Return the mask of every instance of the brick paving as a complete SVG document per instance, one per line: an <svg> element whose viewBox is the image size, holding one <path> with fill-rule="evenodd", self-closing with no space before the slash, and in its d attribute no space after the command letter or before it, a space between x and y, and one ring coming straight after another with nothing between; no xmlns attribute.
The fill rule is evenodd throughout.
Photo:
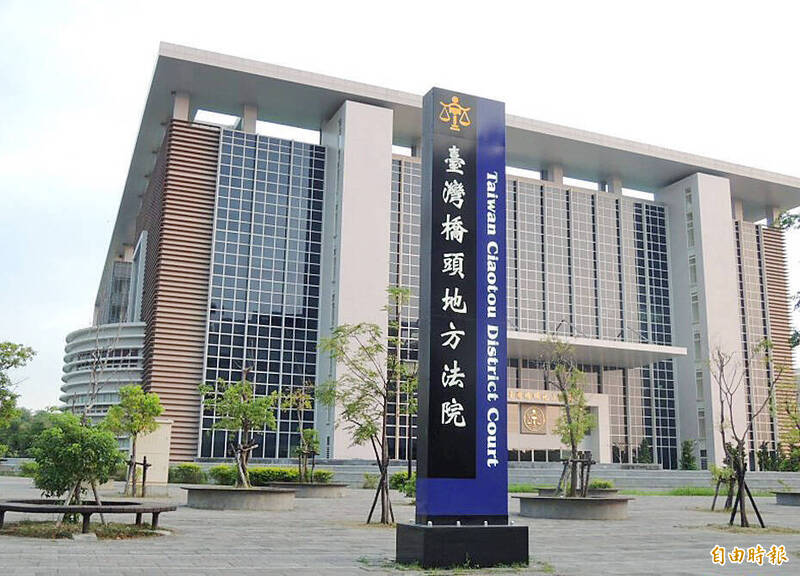
<svg viewBox="0 0 800 576"><path fill-rule="evenodd" d="M109 576L165 574L170 575L281 575L418 574L392 565L395 532L392 528L366 527L362 524L371 500L371 491L352 489L343 500L298 500L294 512L226 512L194 510L184 507L162 516L163 527L174 532L169 536L119 541L56 541L0 536L0 575L98 575ZM732 534L708 528L709 523L724 524L724 515L698 510L709 505L708 497L639 496L631 504L631 519L609 523L593 522L530 520L517 516L518 502L511 501L512 521L531 525L531 549L535 562L530 569L495 570L490 573L537 574L548 572L569 576L662 574L668 575L727 574L733 575L800 574L800 534ZM782 567L746 565L713 566L709 552L716 544L727 547L785 545L790 561ZM758 499L768 525L800 529L799 509L776 506L769 497ZM28 479L0 477L0 498L38 496ZM406 521L413 516L413 508L397 495L395 509L398 520ZM7 522L24 518L23 514L7 513Z"/></svg>

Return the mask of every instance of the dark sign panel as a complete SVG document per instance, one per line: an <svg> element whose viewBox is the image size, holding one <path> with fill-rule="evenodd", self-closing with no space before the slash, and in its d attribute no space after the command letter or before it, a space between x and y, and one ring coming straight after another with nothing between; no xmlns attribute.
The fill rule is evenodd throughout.
<svg viewBox="0 0 800 576"><path fill-rule="evenodd" d="M435 88L425 96L423 108L423 172L420 331L420 408L419 412L417 522L507 523L506 415L505 172L505 119L504 104Z"/></svg>

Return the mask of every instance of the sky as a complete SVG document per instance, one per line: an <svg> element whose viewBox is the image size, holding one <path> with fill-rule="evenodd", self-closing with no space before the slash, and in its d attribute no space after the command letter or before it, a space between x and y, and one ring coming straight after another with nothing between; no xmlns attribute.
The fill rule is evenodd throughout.
<svg viewBox="0 0 800 576"><path fill-rule="evenodd" d="M36 409L58 404L65 334L91 324L93 304L161 40L421 94L436 84L505 101L509 113L788 174L800 177L799 134L798 11L793 2L503 2L421 2L406 0L397 3L336 1L226 2L60 2L0 0L0 339L31 345L38 353L30 365L13 373L22 406ZM789 260L792 289L800 289L800 234L789 238Z"/></svg>

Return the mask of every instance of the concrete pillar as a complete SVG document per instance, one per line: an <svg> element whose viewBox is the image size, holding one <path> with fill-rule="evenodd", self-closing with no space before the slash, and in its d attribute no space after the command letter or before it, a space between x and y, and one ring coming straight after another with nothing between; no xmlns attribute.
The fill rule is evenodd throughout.
<svg viewBox="0 0 800 576"><path fill-rule="evenodd" d="M243 107L243 111L241 123L241 130L247 133L255 134L258 111L257 107L255 105L245 104Z"/></svg>
<svg viewBox="0 0 800 576"><path fill-rule="evenodd" d="M550 164L546 169L541 171L542 178L543 180L552 182L558 185L563 185L563 177L564 175L562 166L557 164Z"/></svg>
<svg viewBox="0 0 800 576"><path fill-rule="evenodd" d="M173 111L172 118L174 119L188 121L190 112L190 98L188 93L184 92L175 92L173 95Z"/></svg>
<svg viewBox="0 0 800 576"><path fill-rule="evenodd" d="M734 220L740 221L744 221L744 216L743 203L741 199L733 199L733 216Z"/></svg>
<svg viewBox="0 0 800 576"><path fill-rule="evenodd" d="M612 194L621 195L622 193L622 185L621 178L617 176L613 176L608 178L604 181L598 182L598 189L601 191L605 191Z"/></svg>
<svg viewBox="0 0 800 576"><path fill-rule="evenodd" d="M768 206L764 208L767 221L767 225L771 226L777 222L780 218L781 212L777 207L772 206Z"/></svg>
<svg viewBox="0 0 800 576"><path fill-rule="evenodd" d="M422 154L422 138L419 138L414 144L411 148L412 150L412 156L414 157L421 158Z"/></svg>
<svg viewBox="0 0 800 576"><path fill-rule="evenodd" d="M742 350L739 313L738 275L734 223L731 213L736 207L731 198L729 179L697 172L669 186L659 193L659 200L667 205L669 214L671 290L674 301L672 320L674 345L687 348L687 355L675 360L675 382L681 439L704 437L698 429L698 407L704 407L706 423L711 423L711 434L706 434L709 463L721 465L724 453L719 432L720 406L718 393L707 395L703 404L698 405L695 388L695 370L703 370L704 381L712 382L708 361L717 347L724 352L737 354ZM700 355L695 354L693 317L689 299L693 288L690 280L688 263L690 253L695 256L700 313L697 329L700 337ZM743 385L734 405L734 420L737 427L744 427L747 404ZM694 247L689 245L687 233L688 212L693 226Z"/></svg>
<svg viewBox="0 0 800 576"><path fill-rule="evenodd" d="M386 335L388 327L388 315L383 308L387 302L386 290L389 276L390 215L393 119L393 110L350 101L346 101L322 129L322 143L326 148L326 184L323 211L324 225L319 322L320 337L325 338L338 325L366 322L376 324ZM340 406L332 410L318 410L315 415L315 426L320 435L321 455L338 458L374 458L371 445L351 446L351 440L345 429L333 430ZM337 366L328 356L318 354L317 376L319 383L342 375L342 365Z"/></svg>

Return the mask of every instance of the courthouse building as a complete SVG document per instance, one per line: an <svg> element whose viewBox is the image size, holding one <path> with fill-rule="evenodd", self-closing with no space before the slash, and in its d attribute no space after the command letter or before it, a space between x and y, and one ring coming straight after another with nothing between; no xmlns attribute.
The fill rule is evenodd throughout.
<svg viewBox="0 0 800 576"><path fill-rule="evenodd" d="M228 432L212 429L215 415L202 410L198 384L240 378L243 366L250 367L257 394L329 380L336 375L336 364L317 352L319 340L343 323L373 322L386 331L395 320L401 327L405 358L415 360L418 318L421 170L421 96L174 45L161 44L96 301L95 327L128 322L144 335L130 354L140 362L136 376L145 388L158 393L172 425L171 458L176 461L225 456ZM702 466L721 461L718 396L706 361L715 347L742 355L746 372L735 417L741 418L763 399L768 380L785 366L776 394L778 404L796 398L797 386L791 367L789 308L783 232L770 226L780 212L800 205L800 179L529 119L507 115L508 455L513 460L556 460L561 447L554 427L560 411L557 393L546 387L539 363L546 339L554 336L571 343L585 375L584 388L598 425L583 443L602 462L656 461L666 468L677 468L681 440L695 439ZM288 457L302 427L315 426L320 433L322 458L372 458L371 448L352 446L345 430L336 428L336 409L319 405L300 423L296 411L279 410L277 430L260 432L256 458ZM390 409L389 432L391 457L404 458L415 432L399 391ZM749 442L774 448L788 429L780 411L761 414ZM386 288L404 286L413 291L409 304L386 312ZM752 361L751 348L766 337L775 344L768 364ZM307 130L302 141L277 137L275 124Z"/></svg>

